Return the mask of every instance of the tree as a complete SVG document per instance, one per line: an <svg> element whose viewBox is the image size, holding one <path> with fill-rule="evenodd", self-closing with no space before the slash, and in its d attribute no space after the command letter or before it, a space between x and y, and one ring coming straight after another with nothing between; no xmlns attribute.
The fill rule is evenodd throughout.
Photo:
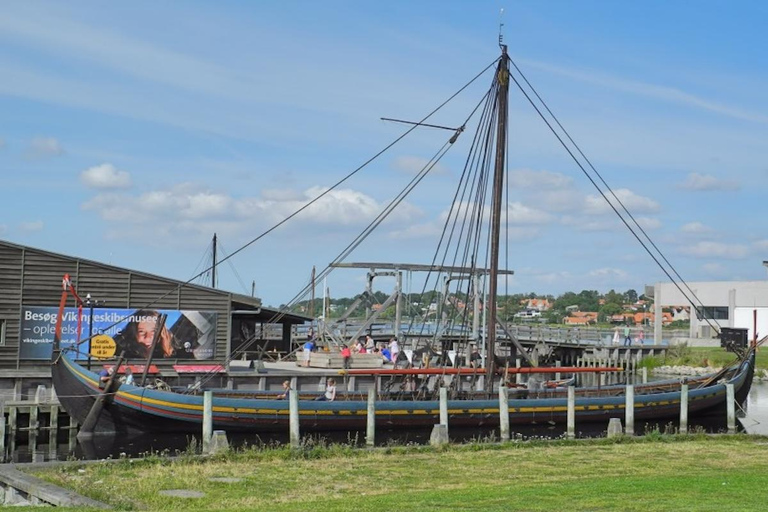
<svg viewBox="0 0 768 512"><path fill-rule="evenodd" d="M633 289L629 289L625 294L625 296L627 303L633 304L637 302L638 298L638 296L637 292Z"/></svg>
<svg viewBox="0 0 768 512"><path fill-rule="evenodd" d="M598 321L605 321L612 316L618 314L622 312L622 307L620 304L612 303L606 303L600 308Z"/></svg>

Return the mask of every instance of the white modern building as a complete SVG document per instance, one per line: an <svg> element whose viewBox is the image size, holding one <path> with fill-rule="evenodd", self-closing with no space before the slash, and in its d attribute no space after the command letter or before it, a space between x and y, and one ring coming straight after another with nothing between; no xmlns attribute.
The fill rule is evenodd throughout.
<svg viewBox="0 0 768 512"><path fill-rule="evenodd" d="M662 307L681 306L690 306L690 338L701 338L710 339L716 336L721 327L749 328L749 340L754 336L754 327L756 322L758 338L768 335L768 280L765 281L733 281L693 282L681 285L682 291L673 283L658 283L654 285L654 318L662 318ZM654 337L657 344L662 338L661 322L655 322ZM702 310L706 311L706 315L702 315Z"/></svg>

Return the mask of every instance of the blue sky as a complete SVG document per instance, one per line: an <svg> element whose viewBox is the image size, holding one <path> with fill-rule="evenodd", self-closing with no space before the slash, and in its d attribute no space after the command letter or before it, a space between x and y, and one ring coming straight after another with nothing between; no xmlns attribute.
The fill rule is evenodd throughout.
<svg viewBox="0 0 768 512"><path fill-rule="evenodd" d="M196 274L214 231L230 253L358 166L401 134L404 126L379 121L380 116L419 120L497 57L499 9L504 6L505 40L513 57L592 160L686 280L764 279L768 247L764 191L768 189L768 83L765 27L768 9L762 2L426 2L130 2L27 2L8 2L0 19L0 174L3 192L0 239L185 280ZM516 272L508 291L549 293L636 288L666 279L640 247L595 198L595 192L518 92L512 89L510 99L510 267ZM313 265L323 268L363 228L445 141L445 132L422 130L401 142L324 201L225 264L220 274L222 288L249 294L251 280L266 304L286 302L306 283ZM389 220L346 261L431 262L439 224L460 174L471 137L462 137L440 166ZM488 74L433 119L437 124L459 125L491 83ZM328 278L332 296L350 295L362 291L364 275L345 269Z"/></svg>

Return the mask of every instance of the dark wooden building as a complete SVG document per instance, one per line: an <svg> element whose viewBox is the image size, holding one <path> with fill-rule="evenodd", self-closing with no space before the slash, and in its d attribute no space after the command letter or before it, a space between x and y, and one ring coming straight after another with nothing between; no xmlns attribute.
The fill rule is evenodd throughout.
<svg viewBox="0 0 768 512"><path fill-rule="evenodd" d="M46 340L52 339L51 312L58 310L62 287L62 277L68 273L80 296L90 295L93 301L85 306L86 321L80 326L82 338L93 332L95 318L117 319L123 312L152 310L169 312L169 318L174 317L176 333L194 331L198 337L207 336L199 348L186 341L171 353L152 359L163 377L176 376L173 368L182 364L193 372L196 364L201 367L225 364L237 349L247 348L252 355L266 344L266 349L283 353L290 352L292 327L307 322L308 318L264 308L257 298L184 282L79 258L0 241L0 381L0 390L7 390L12 382L18 396L20 389L46 382L50 363L44 356ZM75 307L71 299L67 306ZM246 347L250 339L256 342ZM118 332L114 339L125 333ZM141 363L135 359L130 363Z"/></svg>

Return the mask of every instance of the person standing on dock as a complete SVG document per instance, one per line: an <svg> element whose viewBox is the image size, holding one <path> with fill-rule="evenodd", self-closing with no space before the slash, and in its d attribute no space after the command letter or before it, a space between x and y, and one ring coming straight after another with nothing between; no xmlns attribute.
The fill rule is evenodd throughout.
<svg viewBox="0 0 768 512"><path fill-rule="evenodd" d="M382 356L386 363L387 362L391 362L392 358L391 352L386 346L382 344L381 351L380 351Z"/></svg>
<svg viewBox="0 0 768 512"><path fill-rule="evenodd" d="M341 351L341 355L343 359L343 368L345 369L349 369L350 367L351 351L349 347L345 344L342 347Z"/></svg>
<svg viewBox="0 0 768 512"><path fill-rule="evenodd" d="M624 331L624 346L631 346L632 342L631 337L631 330L629 326L629 324L625 324Z"/></svg>
<svg viewBox="0 0 768 512"><path fill-rule="evenodd" d="M309 339L303 346L303 366L308 367L310 366L311 352L315 349L315 344L313 339Z"/></svg>
<svg viewBox="0 0 768 512"><path fill-rule="evenodd" d="M619 327L617 326L614 331L613 340L613 345L614 345L618 346L619 344L620 338Z"/></svg>
<svg viewBox="0 0 768 512"><path fill-rule="evenodd" d="M394 365L396 366L399 353L399 346L398 341L396 337L395 337L390 340L388 347L391 354L391 359Z"/></svg>
<svg viewBox="0 0 768 512"><path fill-rule="evenodd" d="M373 339L370 335L366 335L366 337L365 348L367 353L373 353L375 347L375 343Z"/></svg>

